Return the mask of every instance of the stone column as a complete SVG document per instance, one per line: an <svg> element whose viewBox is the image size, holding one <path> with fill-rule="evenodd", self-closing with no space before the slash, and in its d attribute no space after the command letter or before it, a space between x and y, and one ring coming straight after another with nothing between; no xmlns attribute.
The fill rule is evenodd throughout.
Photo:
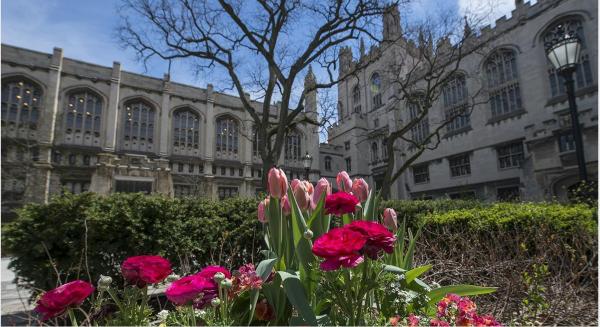
<svg viewBox="0 0 600 327"><path fill-rule="evenodd" d="M170 78L169 74L164 74L163 81L163 85L162 104L160 110L160 133L159 137L160 141L159 155L162 157L167 157L169 154L168 148L169 148L169 133L171 124L170 123L169 111L170 109L170 94L169 90L170 86Z"/></svg>
<svg viewBox="0 0 600 327"><path fill-rule="evenodd" d="M120 63L115 61L113 64L111 80L109 99L106 118L105 143L104 144L103 150L109 152L114 152L116 149L117 127L118 117L118 111L121 73Z"/></svg>
<svg viewBox="0 0 600 327"><path fill-rule="evenodd" d="M156 183L156 192L167 196L173 198L174 196L174 191L173 184L172 175L169 169L169 159L156 159L157 164Z"/></svg>
<svg viewBox="0 0 600 327"><path fill-rule="evenodd" d="M212 170L214 158L215 158L214 151L215 124L214 117L214 108L213 85L208 83L206 93L207 97L206 101L206 111L205 132L204 139L206 140L204 145L205 157L204 172L206 176L213 176ZM208 196L212 199L212 194ZM211 181L212 184L212 178Z"/></svg>

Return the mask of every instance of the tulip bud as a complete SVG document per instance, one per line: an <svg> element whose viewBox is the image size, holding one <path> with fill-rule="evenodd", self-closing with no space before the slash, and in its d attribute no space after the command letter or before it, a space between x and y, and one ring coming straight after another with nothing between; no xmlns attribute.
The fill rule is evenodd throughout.
<svg viewBox="0 0 600 327"><path fill-rule="evenodd" d="M390 208L385 208L383 214L383 221L385 226L389 229L393 231L396 231L398 227L397 226L397 215L394 209Z"/></svg>
<svg viewBox="0 0 600 327"><path fill-rule="evenodd" d="M291 188L299 208L304 211L308 209L310 205L310 196L307 189L307 184L311 184L304 181L299 181L298 179L294 179L291 184Z"/></svg>
<svg viewBox="0 0 600 327"><path fill-rule="evenodd" d="M325 197L331 194L331 186L329 182L326 178L321 178L317 183L314 191L311 203L313 208L312 207L313 211L316 207L321 198L322 194L325 193Z"/></svg>
<svg viewBox="0 0 600 327"><path fill-rule="evenodd" d="M304 233L303 235L305 239L310 240L313 238L313 232L309 229L307 229Z"/></svg>
<svg viewBox="0 0 600 327"><path fill-rule="evenodd" d="M361 178L356 178L358 179L355 179L352 185L352 191L354 195L358 198L360 202L364 202L368 199L369 189L368 185L365 180Z"/></svg>
<svg viewBox="0 0 600 327"><path fill-rule="evenodd" d="M211 304L213 307L217 307L221 304L221 300L219 298L215 298L211 300Z"/></svg>
<svg viewBox="0 0 600 327"><path fill-rule="evenodd" d="M214 274L213 279L216 283L219 283L225 280L225 276L222 272L218 272Z"/></svg>
<svg viewBox="0 0 600 327"><path fill-rule="evenodd" d="M343 171L337 174L336 181L337 183L338 189L344 192L351 192L352 190L352 181L346 171Z"/></svg>
<svg viewBox="0 0 600 327"><path fill-rule="evenodd" d="M181 278L180 277L180 276L176 274L171 274L167 276L165 280L167 281L165 282L173 282Z"/></svg>
<svg viewBox="0 0 600 327"><path fill-rule="evenodd" d="M285 173L280 169L274 167L269 170L268 175L268 187L270 196L274 198L279 199L287 193L288 182Z"/></svg>
<svg viewBox="0 0 600 327"><path fill-rule="evenodd" d="M284 217L285 216L289 216L291 213L291 206L288 199L287 195L286 195L282 197L281 201L281 205Z"/></svg>
<svg viewBox="0 0 600 327"><path fill-rule="evenodd" d="M98 290L102 291L108 289L112 283L112 278L109 276L100 275L100 277L98 281Z"/></svg>
<svg viewBox="0 0 600 327"><path fill-rule="evenodd" d="M230 279L225 279L221 281L220 284L222 287L227 288L227 289L232 287L232 280Z"/></svg>
<svg viewBox="0 0 600 327"><path fill-rule="evenodd" d="M258 211L258 220L262 223L267 223L268 221L268 217L266 217L266 208L269 206L270 198L268 197L259 203L257 211Z"/></svg>

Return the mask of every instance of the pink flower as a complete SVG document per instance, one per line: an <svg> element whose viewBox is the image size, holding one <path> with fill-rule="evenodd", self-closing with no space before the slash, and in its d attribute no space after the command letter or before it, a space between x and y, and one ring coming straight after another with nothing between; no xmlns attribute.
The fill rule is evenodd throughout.
<svg viewBox="0 0 600 327"><path fill-rule="evenodd" d="M353 213L357 204L359 204L359 200L353 195L348 193L342 192L338 192L330 195L327 195L325 203L325 210L326 214L333 214L337 216L341 216L347 213Z"/></svg>
<svg viewBox="0 0 600 327"><path fill-rule="evenodd" d="M287 195L284 195L281 200L281 206L283 213L284 216L289 216L291 213L291 206Z"/></svg>
<svg viewBox="0 0 600 327"><path fill-rule="evenodd" d="M321 178L317 183L311 202L313 211L316 207L321 198L321 197L324 192L325 196L332 194L331 193L331 186L329 182L326 178Z"/></svg>
<svg viewBox="0 0 600 327"><path fill-rule="evenodd" d="M212 265L213 266L208 266L203 269L199 272L198 271L197 275L210 279L212 279L216 273L220 272L224 274L226 278L231 278L232 275L231 275L230 271L225 268L220 266Z"/></svg>
<svg viewBox="0 0 600 327"><path fill-rule="evenodd" d="M295 178L291 183L291 188L299 208L303 211L307 210L310 206L311 197L310 196L309 191L313 191L313 187L310 183L305 181L301 181Z"/></svg>
<svg viewBox="0 0 600 327"><path fill-rule="evenodd" d="M390 208L386 208L383 212L383 222L386 227L390 230L394 231L394 232L398 229L397 224L397 215L394 209Z"/></svg>
<svg viewBox="0 0 600 327"><path fill-rule="evenodd" d="M352 184L352 193L358 198L360 202L364 202L367 200L369 193L369 187L365 180L361 178L356 178Z"/></svg>
<svg viewBox="0 0 600 327"><path fill-rule="evenodd" d="M365 260L359 252L366 243L366 239L361 233L353 231L347 228L341 228L335 228L318 238L315 242L312 249L313 254L326 259L320 265L321 269L325 271L335 270L342 266L348 268L355 267Z"/></svg>
<svg viewBox="0 0 600 327"><path fill-rule="evenodd" d="M338 187L338 189L344 192L351 192L352 190L352 182L347 172L343 171L337 174L336 180Z"/></svg>
<svg viewBox="0 0 600 327"><path fill-rule="evenodd" d="M270 199L267 195L267 197L259 203L257 211L258 211L258 220L262 223L266 223L268 222L268 218L266 215L266 211L269 205Z"/></svg>
<svg viewBox="0 0 600 327"><path fill-rule="evenodd" d="M407 319L408 321L408 326L411 327L415 327L419 325L420 319L419 317L411 313L411 315L410 313Z"/></svg>
<svg viewBox="0 0 600 327"><path fill-rule="evenodd" d="M274 198L279 199L287 193L288 183L287 178L283 170L274 167L269 170L268 175L268 189L270 196Z"/></svg>
<svg viewBox="0 0 600 327"><path fill-rule="evenodd" d="M143 255L141 256L128 257L121 265L121 271L124 278L129 284L136 285L139 287L143 287L147 284L154 284L163 281L168 275L172 273L170 262L165 258L158 256Z"/></svg>
<svg viewBox="0 0 600 327"><path fill-rule="evenodd" d="M251 289L261 289L263 281L257 274L254 266L252 263L248 263L239 268L237 272L234 275L233 286L234 284L234 293L240 293L246 290Z"/></svg>
<svg viewBox="0 0 600 327"><path fill-rule="evenodd" d="M72 307L81 305L86 298L94 292L94 286L87 282L80 280L76 280L65 284L45 293L40 297L34 310L42 315L42 320L44 321L58 316L64 313L68 309Z"/></svg>
<svg viewBox="0 0 600 327"><path fill-rule="evenodd" d="M398 326L399 323L401 319L400 316L396 315L397 316L391 317L389 318L389 322L390 326Z"/></svg>
<svg viewBox="0 0 600 327"><path fill-rule="evenodd" d="M476 315L474 318L474 325L478 327L483 326L492 326L496 327L497 326L501 327L502 326L494 317L490 315L478 316Z"/></svg>
<svg viewBox="0 0 600 327"><path fill-rule="evenodd" d="M447 327L451 326L450 325L448 322L441 320L437 319L433 318L435 319L431 319L430 324L430 326Z"/></svg>
<svg viewBox="0 0 600 327"><path fill-rule="evenodd" d="M388 253L392 253L396 237L382 225L378 223L370 221L356 220L345 226L348 227L347 228L361 233L367 239L364 251L370 259L376 259L381 251L382 250Z"/></svg>
<svg viewBox="0 0 600 327"><path fill-rule="evenodd" d="M203 296L194 300L194 307L201 309L205 307L210 303L212 299L218 297L218 286L213 278L216 273L220 272L224 274L226 278L231 278L231 273L226 269L220 266L207 266L199 272L194 275L198 278L206 280L201 282L202 287L201 292Z"/></svg>
<svg viewBox="0 0 600 327"><path fill-rule="evenodd" d="M192 302L198 298L204 290L210 289L208 290L214 289L215 283L211 280L196 274L196 275L187 276L175 281L170 284L165 293L168 299L176 305L184 305Z"/></svg>

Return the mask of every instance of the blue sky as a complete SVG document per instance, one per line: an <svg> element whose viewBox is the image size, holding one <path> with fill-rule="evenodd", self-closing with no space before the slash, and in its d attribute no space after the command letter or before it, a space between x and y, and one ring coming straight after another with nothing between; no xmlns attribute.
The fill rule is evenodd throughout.
<svg viewBox="0 0 600 327"><path fill-rule="evenodd" d="M137 60L131 50L121 48L116 40L115 29L119 21L117 10L120 0L3 0L1 10L1 37L3 43L50 53L53 47L62 47L66 57L72 58L111 67L113 61L120 61L124 70L160 77L167 71L167 63L157 60L150 63L147 72ZM403 19L422 19L432 12L443 10L450 10L459 14L485 6L491 6L495 8L492 16L496 18L509 13L514 7L514 0L419 0L414 2L402 13ZM206 77L193 75L186 63L173 62L171 70L172 80L182 83L205 87L206 83L216 83L217 81L206 81Z"/></svg>

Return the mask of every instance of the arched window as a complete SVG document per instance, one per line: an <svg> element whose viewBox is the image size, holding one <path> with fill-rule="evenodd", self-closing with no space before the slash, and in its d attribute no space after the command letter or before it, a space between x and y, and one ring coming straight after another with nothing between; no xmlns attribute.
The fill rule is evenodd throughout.
<svg viewBox="0 0 600 327"><path fill-rule="evenodd" d="M285 144L285 159L290 160L302 160L301 139L301 135L295 131L290 131L286 137Z"/></svg>
<svg viewBox="0 0 600 327"><path fill-rule="evenodd" d="M374 110L382 105L381 86L381 79L379 74L378 73L374 73L371 78L371 84L372 106Z"/></svg>
<svg viewBox="0 0 600 327"><path fill-rule="evenodd" d="M238 153L238 143L239 135L238 137L239 130L237 121L232 118L228 116L224 116L217 119L216 124L216 152L222 155L232 155Z"/></svg>
<svg viewBox="0 0 600 327"><path fill-rule="evenodd" d="M173 146L176 147L190 149L198 149L200 144L200 116L192 110L188 108L174 110L173 117Z"/></svg>
<svg viewBox="0 0 600 327"><path fill-rule="evenodd" d="M252 136L253 136L252 140L253 152L253 156L259 156L260 154L260 148L264 146L264 142L262 140L259 136L258 130L255 125L255 127L253 127L253 132Z"/></svg>
<svg viewBox="0 0 600 327"><path fill-rule="evenodd" d="M65 134L81 134L85 136L93 135L95 137L100 137L102 114L102 108L103 102L100 96L88 90L77 90L67 94L67 99L64 110L66 118L65 123ZM76 138L71 138L77 143L82 143L85 138L78 137Z"/></svg>
<svg viewBox="0 0 600 327"><path fill-rule="evenodd" d="M332 158L330 156L326 156L324 159L325 165L325 169L326 171L330 171L332 170L331 165Z"/></svg>
<svg viewBox="0 0 600 327"><path fill-rule="evenodd" d="M137 99L130 101L125 104L124 117L124 132L123 136L125 143L125 148L129 150L144 151L148 151L152 150L153 140L154 136L155 110L152 106L142 100Z"/></svg>
<svg viewBox="0 0 600 327"><path fill-rule="evenodd" d="M30 81L24 78L12 78L2 82L1 103L1 120L2 126L10 126L27 127L32 130L36 130L41 109L42 95L41 87Z"/></svg>
<svg viewBox="0 0 600 327"><path fill-rule="evenodd" d="M445 117L446 121L448 122L447 127L448 132L459 130L470 126L470 116L467 111L468 99L468 93L466 85L466 79L464 75L457 75L448 82L444 87L442 91Z"/></svg>
<svg viewBox="0 0 600 327"><path fill-rule="evenodd" d="M515 51L508 49L502 49L497 51L486 60L485 67L490 104L492 113L492 117L497 117L511 113L520 110L522 105L518 77Z"/></svg>
<svg viewBox="0 0 600 327"><path fill-rule="evenodd" d="M422 116L423 112L423 107L424 98L422 94L419 94L412 97L408 103L410 123L416 122L415 124L411 129L412 142L413 141L420 144L426 139L429 134L428 113Z"/></svg>
<svg viewBox="0 0 600 327"><path fill-rule="evenodd" d="M577 35L581 43L581 52L579 62L576 68L575 81L575 88L579 89L591 86L593 85L593 75L588 50L581 19L574 17L568 17L558 21L553 24L544 32L543 37L544 46L551 44L556 40L561 38L566 34ZM558 74L548 60L548 71L552 97L563 95L566 93L564 85L564 80L562 76Z"/></svg>
<svg viewBox="0 0 600 327"><path fill-rule="evenodd" d="M352 98L353 102L354 112L360 113L361 111L361 100L360 89L358 85L357 85L353 88L352 93Z"/></svg>
<svg viewBox="0 0 600 327"><path fill-rule="evenodd" d="M378 146L377 142L373 142L371 146L371 161L374 163L379 161L378 150Z"/></svg>

